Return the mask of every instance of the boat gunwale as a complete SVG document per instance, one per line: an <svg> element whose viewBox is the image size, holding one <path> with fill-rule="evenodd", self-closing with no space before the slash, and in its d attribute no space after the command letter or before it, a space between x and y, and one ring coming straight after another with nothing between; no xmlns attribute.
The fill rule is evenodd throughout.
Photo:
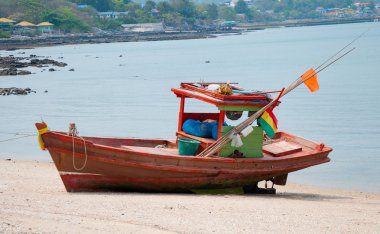
<svg viewBox="0 0 380 234"><path fill-rule="evenodd" d="M324 152L327 156L332 150L330 147L324 146L322 150L307 154L295 157L294 154L278 157L274 157L268 154L261 158L236 158L214 157L204 157L173 155L168 155L154 154L138 151L133 150L126 148L114 147L91 142L92 141L86 141L86 148L89 145L101 150L118 152L123 153L128 153L135 154L151 158L170 159L176 159L182 161L191 161L218 162L238 164L251 163L259 163L284 162L299 161L300 159L313 157ZM64 142L72 142L72 136L68 136L66 133L53 131L50 131L43 134L42 133L42 137L47 137L49 133L53 137ZM282 132L278 132L284 134L295 139L297 138L308 142L317 146L321 144L319 144L311 141L288 133ZM77 137L73 139L78 146L83 145L83 140ZM127 139L136 140L142 138L119 138L105 137L104 139ZM166 139L152 139L154 140L167 141ZM302 146L306 147L308 146L298 143ZM142 139L145 140L153 140L151 139Z"/></svg>

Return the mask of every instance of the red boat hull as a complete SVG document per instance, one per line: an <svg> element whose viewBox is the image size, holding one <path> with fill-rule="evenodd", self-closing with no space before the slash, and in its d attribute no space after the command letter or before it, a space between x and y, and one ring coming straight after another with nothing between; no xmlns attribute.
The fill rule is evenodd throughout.
<svg viewBox="0 0 380 234"><path fill-rule="evenodd" d="M61 132L47 132L42 135L43 142L50 153L67 191L102 191L106 190L129 191L183 192L195 189L210 189L251 186L262 180L274 180L295 171L330 161L327 156L332 149L323 145L319 144L285 133L278 133L276 138L289 140L302 146L302 151L279 157L274 157L265 153L263 158L228 158L216 157L204 158L189 156L181 156L177 154L175 141L154 139L113 138L73 137ZM165 145L167 149L153 148L157 145Z"/></svg>

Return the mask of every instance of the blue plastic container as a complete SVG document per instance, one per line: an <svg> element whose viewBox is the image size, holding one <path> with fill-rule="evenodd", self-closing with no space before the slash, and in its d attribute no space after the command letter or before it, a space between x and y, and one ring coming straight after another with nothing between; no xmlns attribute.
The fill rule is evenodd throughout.
<svg viewBox="0 0 380 234"><path fill-rule="evenodd" d="M196 155L200 142L196 140L184 138L180 138L179 137L178 142L179 155L185 155L192 156Z"/></svg>

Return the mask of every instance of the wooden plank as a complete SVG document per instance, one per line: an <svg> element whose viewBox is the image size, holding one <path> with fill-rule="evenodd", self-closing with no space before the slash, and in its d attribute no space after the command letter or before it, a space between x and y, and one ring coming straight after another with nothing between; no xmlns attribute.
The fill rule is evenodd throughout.
<svg viewBox="0 0 380 234"><path fill-rule="evenodd" d="M154 155L165 155L169 156L172 155L179 156L178 149L176 148L160 148L144 147L132 146L126 145L122 145L121 148L131 150L136 152L140 152L147 153Z"/></svg>
<svg viewBox="0 0 380 234"><path fill-rule="evenodd" d="M278 142L270 144L263 146L263 152L270 154L276 157L284 156L287 155L302 151L302 147L294 143L285 141L281 141L279 142Z"/></svg>
<svg viewBox="0 0 380 234"><path fill-rule="evenodd" d="M186 133L182 131L178 131L177 134L178 137L183 138L188 138L200 141L201 143L210 144L214 143L215 141L214 139L210 138L205 138L191 135Z"/></svg>

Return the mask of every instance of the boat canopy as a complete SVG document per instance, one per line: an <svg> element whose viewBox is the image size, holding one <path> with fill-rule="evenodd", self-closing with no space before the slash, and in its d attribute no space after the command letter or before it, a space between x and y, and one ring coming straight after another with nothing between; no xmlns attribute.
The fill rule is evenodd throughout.
<svg viewBox="0 0 380 234"><path fill-rule="evenodd" d="M215 92L212 88L218 85L220 85L223 83L214 82L212 83L181 83L180 88L172 88L171 90L180 98L194 98L199 100L216 106L219 110L230 111L256 111L267 104L272 100L269 93L275 93L280 91L261 92L259 91L250 91L242 89L236 86L238 83L231 83L232 95L226 95Z"/></svg>
<svg viewBox="0 0 380 234"><path fill-rule="evenodd" d="M227 83L213 82L208 83L181 83L180 87L171 89L174 94L181 99L180 106L177 135L177 140L180 138L187 138L199 140L203 149L214 143L215 139L201 137L188 134L184 131L183 126L186 121L190 119L203 122L204 121L214 120L218 122L217 139L230 130L231 130L231 126L224 126L225 116L229 117L231 119L229 114L233 114L237 113L239 118L241 117L241 111L247 111L254 112L259 110L266 105L272 100L270 93L276 93L281 91L274 91L266 92L246 90L238 87L236 83L228 83L228 95L221 93L219 88L224 86ZM217 107L219 113L193 113L185 112L185 98L193 98L208 103ZM254 156L262 156L262 128L257 128L254 134L257 137L252 138L258 149ZM225 155L230 154L228 151ZM251 151L253 149L247 149ZM241 149L245 147L244 145Z"/></svg>

